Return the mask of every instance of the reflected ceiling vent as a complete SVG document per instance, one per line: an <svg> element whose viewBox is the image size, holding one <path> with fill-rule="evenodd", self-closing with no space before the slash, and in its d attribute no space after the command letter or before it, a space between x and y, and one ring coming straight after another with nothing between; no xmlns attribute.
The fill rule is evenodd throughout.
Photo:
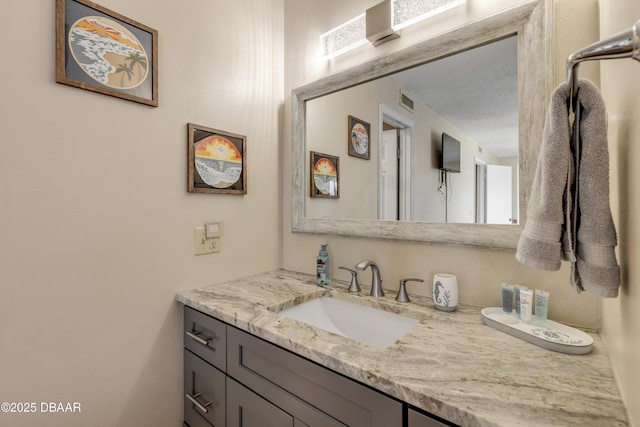
<svg viewBox="0 0 640 427"><path fill-rule="evenodd" d="M392 0L386 0L366 10L366 38L375 46L376 46L399 37L401 36L393 29L393 19Z"/></svg>
<svg viewBox="0 0 640 427"><path fill-rule="evenodd" d="M415 111L414 110L414 101L404 93L400 90L400 106L411 112Z"/></svg>

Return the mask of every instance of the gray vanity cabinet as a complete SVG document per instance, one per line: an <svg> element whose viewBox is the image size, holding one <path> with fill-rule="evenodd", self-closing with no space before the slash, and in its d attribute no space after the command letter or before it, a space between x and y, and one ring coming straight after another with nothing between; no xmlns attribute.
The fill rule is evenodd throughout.
<svg viewBox="0 0 640 427"><path fill-rule="evenodd" d="M185 425L191 427L260 427L264 426L283 427L402 427L408 419L403 417L408 405L306 359L218 320L185 306L184 313L185 334L184 339L184 415ZM440 427L444 425L409 408L408 427Z"/></svg>

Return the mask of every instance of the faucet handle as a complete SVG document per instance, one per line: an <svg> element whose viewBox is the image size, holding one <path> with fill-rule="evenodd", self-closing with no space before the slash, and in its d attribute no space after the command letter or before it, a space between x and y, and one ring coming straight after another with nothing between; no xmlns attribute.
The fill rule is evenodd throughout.
<svg viewBox="0 0 640 427"><path fill-rule="evenodd" d="M406 278L400 280L400 287L398 293L396 297L396 300L400 302L410 302L410 299L406 290L406 282L410 281L423 282L425 281L423 279L415 278Z"/></svg>
<svg viewBox="0 0 640 427"><path fill-rule="evenodd" d="M341 269L349 271L351 274L351 281L348 290L348 292L353 292L353 293L361 291L360 287L357 281L357 271L351 269L346 267L339 266L338 268Z"/></svg>

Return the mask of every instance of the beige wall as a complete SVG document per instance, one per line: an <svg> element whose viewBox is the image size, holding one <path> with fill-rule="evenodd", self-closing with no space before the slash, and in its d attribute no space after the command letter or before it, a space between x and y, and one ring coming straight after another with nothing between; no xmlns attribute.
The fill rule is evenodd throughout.
<svg viewBox="0 0 640 427"><path fill-rule="evenodd" d="M174 298L177 290L197 287L216 281L274 269L281 266L281 223L279 131L283 92L283 0L215 0L186 2L143 0L102 0L98 3L159 30L159 108L154 108L54 83L54 0L2 1L0 8L5 35L0 42L3 59L0 71L0 119L2 136L0 146L0 401L29 402L81 402L81 414L0 414L0 426L179 426L182 419L182 362L181 311ZM186 190L186 125L188 121L248 136L248 195L242 196L188 194ZM225 230L220 255L193 256L193 228L213 219L224 220Z"/></svg>
<svg viewBox="0 0 640 427"><path fill-rule="evenodd" d="M640 426L640 339L640 252L640 196L637 183L640 178L640 169L637 163L640 159L640 86L638 82L640 74L640 63L629 59L601 62L601 89L608 110L609 126L609 141L611 160L611 202L618 233L619 246L618 254L622 269L622 287L618 299L603 301L602 335L612 359L614 369L633 425ZM635 0L602 0L600 7L601 36L605 38L629 29L640 17L640 4Z"/></svg>
<svg viewBox="0 0 640 427"><path fill-rule="evenodd" d="M307 102L306 116L309 117L307 130L309 151L316 151L339 157L339 187L340 195L339 199L310 198L307 202L307 211L312 218L333 217L367 219L376 219L378 214L377 184L378 176L379 103L389 104L388 98L396 99L399 88L392 79L381 79L335 93L328 97L321 97ZM348 155L348 114L370 124L369 138L370 161ZM310 187L310 174L305 174L306 188ZM305 159L307 171L309 167L309 156Z"/></svg>
<svg viewBox="0 0 640 427"><path fill-rule="evenodd" d="M284 161L285 177L283 197L284 203L284 267L310 273L314 273L314 258L321 242L328 242L335 265L352 266L362 259L369 258L379 263L386 287L397 290L399 278L408 277L420 277L429 282L435 272L449 272L458 275L461 289L461 301L481 306L499 305L499 288L502 281L520 283L551 292L550 317L568 323L596 327L599 322L599 299L586 294L575 296L568 285L568 270L565 265L560 272L542 272L519 264L514 258L514 253L409 243L364 240L290 233L290 146L291 142L290 99L286 96L284 152L286 156ZM369 44L327 62L321 59L318 36L357 15L378 2L374 0L341 1L285 0L285 93L296 87L362 62L375 56L413 43L443 31L496 12L519 3L519 1L496 0L492 1L468 0L466 5L434 19L427 24L406 28L401 38L375 48ZM555 49L557 53L556 68L563 68L569 51L579 48L586 40L573 40L570 36L564 44L564 39L574 26L557 29ZM597 2L583 0L581 9L574 14L576 22L593 32L592 38L597 39ZM430 294L430 286L426 284L410 283L409 293ZM560 15L571 6L566 1L557 3ZM336 269L333 276L343 279L348 277ZM370 280L369 271L360 275L363 282ZM564 79L562 70L558 82ZM586 66L585 73L590 75Z"/></svg>

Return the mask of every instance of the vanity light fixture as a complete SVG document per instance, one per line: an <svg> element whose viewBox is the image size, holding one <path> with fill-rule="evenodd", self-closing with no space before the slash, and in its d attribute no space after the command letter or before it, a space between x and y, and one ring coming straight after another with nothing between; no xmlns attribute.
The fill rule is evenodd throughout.
<svg viewBox="0 0 640 427"><path fill-rule="evenodd" d="M393 29L397 31L428 18L460 5L464 4L467 0L391 0L393 13Z"/></svg>
<svg viewBox="0 0 640 427"><path fill-rule="evenodd" d="M320 36L322 54L324 59L330 59L353 49L367 42L366 35L366 16L363 12L362 14Z"/></svg>
<svg viewBox="0 0 640 427"><path fill-rule="evenodd" d="M364 13L337 27L320 36L322 54L324 59L330 59L364 44L369 41L375 46L399 37L398 31L408 26L428 18L465 3L467 0L386 0L370 8Z"/></svg>
<svg viewBox="0 0 640 427"><path fill-rule="evenodd" d="M386 42L400 37L400 35L393 27L394 12L392 6L392 0L386 0L366 10L366 37L375 47Z"/></svg>

